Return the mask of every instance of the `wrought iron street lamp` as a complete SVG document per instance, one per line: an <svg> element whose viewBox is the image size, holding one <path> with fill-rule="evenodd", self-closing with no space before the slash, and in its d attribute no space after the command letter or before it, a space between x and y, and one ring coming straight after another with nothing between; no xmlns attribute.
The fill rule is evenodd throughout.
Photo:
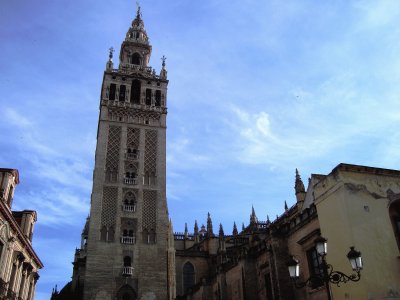
<svg viewBox="0 0 400 300"><path fill-rule="evenodd" d="M319 283L325 283L328 293L328 299L330 299L329 287L329 283L335 284L339 287L341 283L346 283L350 281L356 282L360 280L360 271L362 270L363 266L361 254L360 252L355 250L354 247L350 247L350 251L347 255L352 268L356 273L350 274L352 275L347 275L342 272L333 270L333 266L327 263L325 257L327 253L327 241L324 237L319 237L314 241L316 250L321 259L322 274L314 274L309 277L306 281L299 281L300 269L298 260L292 258L288 263L288 268L290 276L295 284L296 288L302 288L306 286L313 286Z"/></svg>

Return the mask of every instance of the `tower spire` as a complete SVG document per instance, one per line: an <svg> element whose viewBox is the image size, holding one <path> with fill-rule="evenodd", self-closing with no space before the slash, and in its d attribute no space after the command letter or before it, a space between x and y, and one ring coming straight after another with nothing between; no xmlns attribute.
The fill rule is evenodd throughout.
<svg viewBox="0 0 400 300"><path fill-rule="evenodd" d="M235 221L233 225L233 229L232 233L234 236L238 235L238 232L237 227Z"/></svg>
<svg viewBox="0 0 400 300"><path fill-rule="evenodd" d="M207 235L208 237L212 237L214 236L213 231L212 222L211 217L209 212L208 211L207 224Z"/></svg>
<svg viewBox="0 0 400 300"><path fill-rule="evenodd" d="M252 205L252 211L250 217L250 224L256 224L258 221L256 216L254 207Z"/></svg>

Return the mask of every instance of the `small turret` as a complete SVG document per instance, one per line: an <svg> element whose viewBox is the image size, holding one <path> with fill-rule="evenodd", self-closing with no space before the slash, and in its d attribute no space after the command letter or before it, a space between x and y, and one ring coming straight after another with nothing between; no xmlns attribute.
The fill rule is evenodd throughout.
<svg viewBox="0 0 400 300"><path fill-rule="evenodd" d="M188 239L188 230L187 223L185 223L185 228L184 235L185 239Z"/></svg>
<svg viewBox="0 0 400 300"><path fill-rule="evenodd" d="M219 231L219 247L218 252L221 253L226 252L225 243L224 232L222 224L220 222Z"/></svg>
<svg viewBox="0 0 400 300"><path fill-rule="evenodd" d="M208 213L207 222L207 236L210 237L214 237L213 229L212 224L212 222L211 218L210 213Z"/></svg>
<svg viewBox="0 0 400 300"><path fill-rule="evenodd" d="M222 237L224 237L224 232L222 224L220 222L219 231L219 235L220 239Z"/></svg>
<svg viewBox="0 0 400 300"><path fill-rule="evenodd" d="M113 68L113 55L114 51L115 51L113 47L112 47L110 48L109 49L109 58L106 65L106 70L112 70Z"/></svg>
<svg viewBox="0 0 400 300"><path fill-rule="evenodd" d="M238 234L238 232L237 227L235 222L234 221L233 227L233 231L232 232L233 236L237 236Z"/></svg>
<svg viewBox="0 0 400 300"><path fill-rule="evenodd" d="M198 242L199 240L199 230L197 222L197 220L195 220L194 229L194 238L195 242Z"/></svg>
<svg viewBox="0 0 400 300"><path fill-rule="evenodd" d="M163 55L162 59L161 57L162 63L162 68L160 72L160 78L164 80L168 79L167 78L167 71L165 67L166 66L165 61L166 61L166 57Z"/></svg>
<svg viewBox="0 0 400 300"><path fill-rule="evenodd" d="M304 185L302 180L300 176L297 168L296 167L296 171L295 188L295 192L297 203L298 207L299 205L300 210L304 202L306 195L306 193Z"/></svg>
<svg viewBox="0 0 400 300"><path fill-rule="evenodd" d="M250 216L250 225L254 225L258 223L258 220L255 213L254 207L252 205L252 212Z"/></svg>

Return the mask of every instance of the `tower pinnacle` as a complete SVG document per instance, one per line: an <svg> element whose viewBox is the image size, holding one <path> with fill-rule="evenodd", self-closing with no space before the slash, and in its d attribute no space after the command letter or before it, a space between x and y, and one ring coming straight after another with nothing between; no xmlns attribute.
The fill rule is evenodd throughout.
<svg viewBox="0 0 400 300"><path fill-rule="evenodd" d="M296 172L295 179L295 193L297 202L300 206L301 207L305 199L306 195L305 188L302 180L300 176L297 168L296 167L295 174Z"/></svg>

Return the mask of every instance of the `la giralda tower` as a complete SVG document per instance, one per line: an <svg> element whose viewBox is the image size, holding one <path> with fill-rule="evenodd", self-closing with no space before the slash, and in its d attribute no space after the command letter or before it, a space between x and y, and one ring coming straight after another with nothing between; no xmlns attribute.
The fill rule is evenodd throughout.
<svg viewBox="0 0 400 300"><path fill-rule="evenodd" d="M166 126L167 104L167 72L165 68L165 57L163 57L161 70L158 75L149 64L152 49L143 22L139 6L136 15L120 48L118 67L114 66L112 48L104 73L100 101L100 109L91 200L90 216L82 235L83 244L75 259L72 285L83 288L83 299L88 300L99 300L172 299L174 295L174 253L171 237L172 230L168 215L166 199Z"/></svg>

